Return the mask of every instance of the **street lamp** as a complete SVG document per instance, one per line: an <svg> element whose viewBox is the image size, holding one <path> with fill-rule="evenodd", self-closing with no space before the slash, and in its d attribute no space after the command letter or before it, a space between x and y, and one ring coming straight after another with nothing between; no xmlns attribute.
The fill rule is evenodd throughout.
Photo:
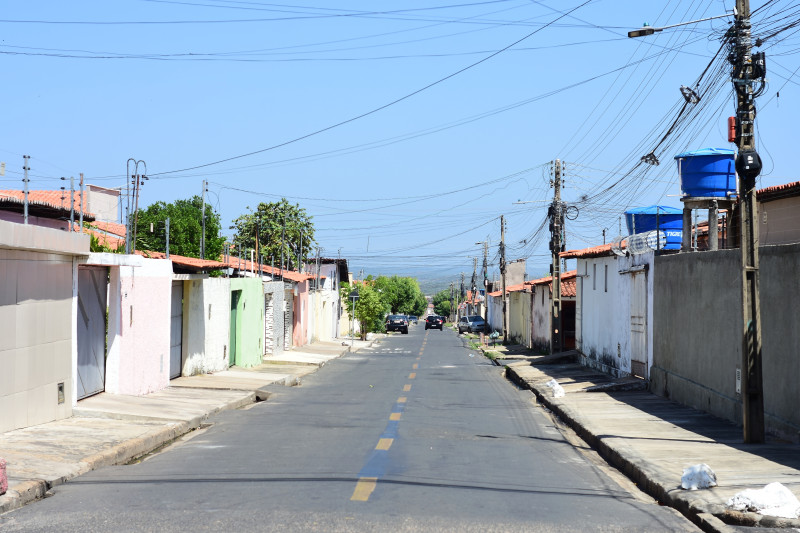
<svg viewBox="0 0 800 533"><path fill-rule="evenodd" d="M715 19L732 16L732 14L726 14L710 17L659 27L653 27L645 23L642 28L628 32L628 38L634 38L652 35L657 32L660 32L666 29L692 24Z"/></svg>

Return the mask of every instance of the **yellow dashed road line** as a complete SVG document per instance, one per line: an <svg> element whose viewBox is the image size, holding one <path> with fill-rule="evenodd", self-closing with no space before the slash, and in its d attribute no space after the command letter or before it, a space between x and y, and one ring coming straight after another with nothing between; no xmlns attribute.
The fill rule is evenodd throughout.
<svg viewBox="0 0 800 533"><path fill-rule="evenodd" d="M370 478L362 478L358 481L353 494L351 497L351 501L368 501L370 495L375 489L377 482L377 478L372 477Z"/></svg>
<svg viewBox="0 0 800 533"><path fill-rule="evenodd" d="M381 438L378 443L375 449L378 450L389 450L393 442L393 438Z"/></svg>
<svg viewBox="0 0 800 533"><path fill-rule="evenodd" d="M409 392L411 389L411 384L407 384L403 387L403 391L405 392Z"/></svg>
<svg viewBox="0 0 800 533"><path fill-rule="evenodd" d="M401 416L401 413L391 413L390 416L390 420L395 421L396 421L400 420Z"/></svg>
<svg viewBox="0 0 800 533"><path fill-rule="evenodd" d="M412 368L416 370L419 366L418 363L414 363L412 366Z"/></svg>
<svg viewBox="0 0 800 533"><path fill-rule="evenodd" d="M416 374L417 373L413 372L409 374L409 378L407 379L415 379L416 375Z"/></svg>
<svg viewBox="0 0 800 533"><path fill-rule="evenodd" d="M397 403L406 403L407 401L407 397L399 397L397 401Z"/></svg>

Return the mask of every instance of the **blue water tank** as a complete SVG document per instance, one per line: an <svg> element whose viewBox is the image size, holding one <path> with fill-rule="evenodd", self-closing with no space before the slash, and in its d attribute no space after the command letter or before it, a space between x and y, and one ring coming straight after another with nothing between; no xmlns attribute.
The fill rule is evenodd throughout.
<svg viewBox="0 0 800 533"><path fill-rule="evenodd" d="M685 152L675 156L678 166L681 182L681 188L684 195L691 197L726 197L736 193L735 152L731 149L721 148L706 148L700 150Z"/></svg>
<svg viewBox="0 0 800 533"><path fill-rule="evenodd" d="M657 229L663 231L666 235L666 246L662 249L669 250L679 250L681 246L683 223L683 211L679 208L653 205L647 207L633 208L625 212L626 222L629 234L648 232Z"/></svg>

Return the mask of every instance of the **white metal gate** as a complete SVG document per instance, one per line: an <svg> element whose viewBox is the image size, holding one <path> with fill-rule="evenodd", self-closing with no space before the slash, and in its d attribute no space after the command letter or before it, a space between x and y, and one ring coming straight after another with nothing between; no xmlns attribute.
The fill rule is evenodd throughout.
<svg viewBox="0 0 800 533"><path fill-rule="evenodd" d="M182 373L182 344L183 322L183 281L172 281L171 308L170 347L170 379L180 377Z"/></svg>
<svg viewBox="0 0 800 533"><path fill-rule="evenodd" d="M81 399L103 391L105 378L105 354L108 275L106 267L99 267L79 266L78 271L78 309L77 332L78 361L77 376L77 399Z"/></svg>
<svg viewBox="0 0 800 533"><path fill-rule="evenodd" d="M631 318L630 327L631 337L631 373L636 376L648 379L647 356L647 284L646 271L632 273L630 310Z"/></svg>
<svg viewBox="0 0 800 533"><path fill-rule="evenodd" d="M293 291L285 291L284 304L284 340L283 338L284 346L284 350L288 350L292 347L293 341L293 328L294 316L293 305L294 307Z"/></svg>
<svg viewBox="0 0 800 533"><path fill-rule="evenodd" d="M264 316L265 330L264 345L265 355L274 353L275 339L274 308L274 300L272 294L266 293L265 295L265 305Z"/></svg>

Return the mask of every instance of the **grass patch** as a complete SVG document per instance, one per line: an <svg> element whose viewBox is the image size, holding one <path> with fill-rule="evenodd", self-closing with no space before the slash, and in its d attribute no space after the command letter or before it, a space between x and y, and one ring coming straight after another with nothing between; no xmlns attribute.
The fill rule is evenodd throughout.
<svg viewBox="0 0 800 533"><path fill-rule="evenodd" d="M469 345L470 348L474 350L480 350L481 346L479 343L475 342L470 342Z"/></svg>
<svg viewBox="0 0 800 533"><path fill-rule="evenodd" d="M484 354L486 357L493 361L496 360L500 353L495 351L485 351Z"/></svg>

